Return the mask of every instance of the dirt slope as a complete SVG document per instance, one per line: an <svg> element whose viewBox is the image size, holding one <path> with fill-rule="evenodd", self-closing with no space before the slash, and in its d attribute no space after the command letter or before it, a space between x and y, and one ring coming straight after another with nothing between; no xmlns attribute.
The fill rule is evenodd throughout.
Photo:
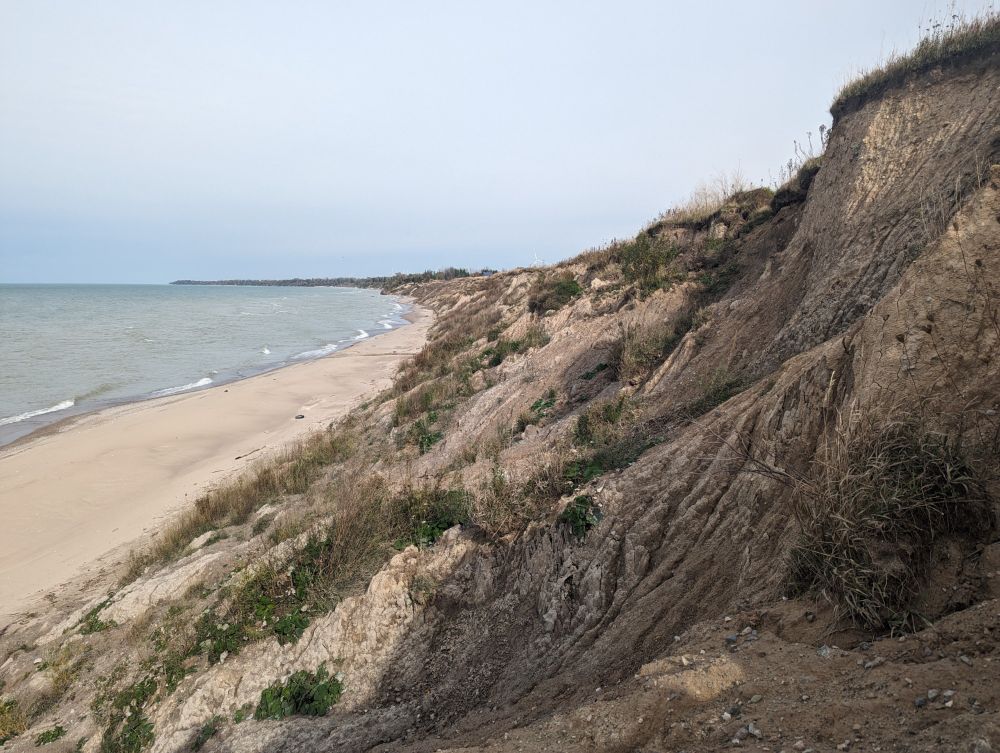
<svg viewBox="0 0 1000 753"><path fill-rule="evenodd" d="M99 582L90 601L18 621L0 637L6 713L25 716L4 751L33 749L37 735L58 725L66 730L50 750L398 751L473 750L709 751L732 746L756 750L1000 751L1000 542L996 530L1000 322L1000 67L989 57L891 89L839 118L818 170L788 202L754 192L697 221L658 223L630 242L550 268L420 285L404 290L440 315L431 346L350 424L354 454L339 455L304 491L273 495L260 510L229 518L171 557L145 563L123 585ZM901 480L871 471L887 467L930 478L940 460L944 473L906 489L905 501L933 495L915 528L902 528L911 511L879 507L867 528L852 518L844 540L873 559L835 567L817 567L808 533L835 531L848 513L827 508L869 484L881 494ZM318 591L363 528L353 501L371 487L379 500L438 500L411 519L395 550L378 549L349 586ZM344 694L324 715L244 722L272 683L323 666L336 673ZM269 565L284 590L257 594L252 618L233 606ZM921 455L882 467L901 431L914 428ZM848 575L885 598L859 604ZM318 550L310 531L352 531ZM444 515L439 506L460 498L468 513ZM273 617L299 634L267 632ZM310 586L295 579L309 565Z"/></svg>

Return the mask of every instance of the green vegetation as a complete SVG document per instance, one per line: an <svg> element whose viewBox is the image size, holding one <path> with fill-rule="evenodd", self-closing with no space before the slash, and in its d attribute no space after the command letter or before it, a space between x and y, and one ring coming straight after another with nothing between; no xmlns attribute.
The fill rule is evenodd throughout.
<svg viewBox="0 0 1000 753"><path fill-rule="evenodd" d="M629 381L646 375L653 368L664 362L682 340L686 333L691 329L693 320L690 314L683 314L675 322L659 321L635 324L624 329L621 336L612 353L612 364L616 377L622 381Z"/></svg>
<svg viewBox="0 0 1000 753"><path fill-rule="evenodd" d="M470 519L471 504L468 493L461 489L424 488L426 489L410 489L395 499L392 513L394 527L400 534L396 541L397 548L411 544L424 547L433 545L444 532L456 525L467 523Z"/></svg>
<svg viewBox="0 0 1000 753"><path fill-rule="evenodd" d="M581 539L585 537L587 532L600 522L600 511L591 495L579 495L564 509L559 518L560 522L566 524L576 538Z"/></svg>
<svg viewBox="0 0 1000 753"><path fill-rule="evenodd" d="M285 683L275 683L263 691L254 715L256 720L275 719L282 719L292 715L324 716L331 706L339 700L343 687L338 678L329 676L325 666L321 665L315 674L304 670L293 673Z"/></svg>
<svg viewBox="0 0 1000 753"><path fill-rule="evenodd" d="M215 715L200 728L191 745L192 751L199 751L218 731L224 720L221 716Z"/></svg>
<svg viewBox="0 0 1000 753"><path fill-rule="evenodd" d="M95 701L95 705L101 717L104 717L107 725L103 734L101 744L101 753L138 753L150 745L154 738L153 725L144 714L145 707L156 693L157 683L154 677L147 677L142 680L114 694L110 701L110 709L105 710L102 703Z"/></svg>
<svg viewBox="0 0 1000 753"><path fill-rule="evenodd" d="M549 342L549 338L540 327L530 327L523 338L516 340L508 340L501 337L492 345L482 352L481 358L487 360L487 366L491 368L498 366L510 355L524 352L534 347L541 347Z"/></svg>
<svg viewBox="0 0 1000 753"><path fill-rule="evenodd" d="M669 288L675 283L683 279L683 273L674 265L679 253L676 246L662 238L654 238L644 231L634 239L618 246L616 255L621 265L625 281L636 285L642 295L663 288Z"/></svg>
<svg viewBox="0 0 1000 753"><path fill-rule="evenodd" d="M29 727L29 720L27 715L21 707L16 699L10 698L0 698L0 745L24 732Z"/></svg>
<svg viewBox="0 0 1000 753"><path fill-rule="evenodd" d="M911 76L927 72L935 68L958 64L970 59L987 56L1000 51L1000 15L995 11L988 11L982 15L970 19L954 16L950 22L932 25L915 49L905 54L892 56L883 64L865 73L844 87L831 105L831 114L837 119L888 89L900 85Z"/></svg>
<svg viewBox="0 0 1000 753"><path fill-rule="evenodd" d="M442 431L430 428L438 419L438 415L436 411L430 411L427 416L416 421L410 428L409 436L412 442L417 445L420 454L422 455L429 451L431 447L442 439L444 435Z"/></svg>
<svg viewBox="0 0 1000 753"><path fill-rule="evenodd" d="M609 364L601 362L591 369L583 373L580 378L587 381L591 380L604 371L609 368Z"/></svg>
<svg viewBox="0 0 1000 753"><path fill-rule="evenodd" d="M437 271L429 270L418 273L399 273L389 276L379 276L364 278L347 277L325 278L256 279L238 279L209 281L187 280L179 280L169 283L175 285L205 285L306 287L319 286L328 287L332 286L343 287L374 288L390 292L405 285L424 283L434 281L444 281L472 276L495 274L495 270L485 269L470 272L466 269L449 267Z"/></svg>
<svg viewBox="0 0 1000 753"><path fill-rule="evenodd" d="M66 734L66 730L60 725L56 725L56 726L42 732L35 737L34 743L37 748L54 742L61 738Z"/></svg>
<svg viewBox="0 0 1000 753"><path fill-rule="evenodd" d="M87 635L99 632L117 626L113 620L103 621L99 618L99 613L110 604L114 594L111 594L103 601L87 612L81 620L79 624L81 634Z"/></svg>
<svg viewBox="0 0 1000 753"><path fill-rule="evenodd" d="M530 425L538 425L549 415L549 411L555 406L557 395L555 389L550 388L543 397L533 402L528 411L523 412L519 417L514 428L514 433L521 433Z"/></svg>
<svg viewBox="0 0 1000 753"><path fill-rule="evenodd" d="M239 724L253 716L253 708L252 704L246 704L239 708L234 712L233 721L235 724Z"/></svg>
<svg viewBox="0 0 1000 753"><path fill-rule="evenodd" d="M560 309L584 291L570 271L565 272L552 276L539 275L528 295L527 307L530 312L536 314L543 314L548 311Z"/></svg>
<svg viewBox="0 0 1000 753"><path fill-rule="evenodd" d="M848 434L837 436L803 477L794 479L794 508L801 534L791 553L790 577L793 590L825 594L840 612L862 627L877 630L893 626L913 630L918 621L910 609L928 570L935 541L942 536L956 533L975 542L996 528L994 501L989 494L985 474L968 461L960 443L955 438L928 430L910 420L883 424L863 423Z"/></svg>
<svg viewBox="0 0 1000 753"><path fill-rule="evenodd" d="M160 535L151 551L144 553L132 553L129 570L122 583L133 581L150 564L169 561L184 552L194 538L214 529L243 523L260 507L287 494L303 493L312 481L330 464L344 461L353 454L357 429L352 420L348 419L329 429L312 435L273 460L200 498Z"/></svg>

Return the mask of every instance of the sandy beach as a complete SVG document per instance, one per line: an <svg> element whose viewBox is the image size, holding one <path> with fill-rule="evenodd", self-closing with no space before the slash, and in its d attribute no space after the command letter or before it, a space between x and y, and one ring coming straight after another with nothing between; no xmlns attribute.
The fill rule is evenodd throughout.
<svg viewBox="0 0 1000 753"><path fill-rule="evenodd" d="M388 384L400 363L423 346L431 315L418 308L409 317L413 323L360 343L340 353L199 392L162 398L108 409L71 420L59 428L0 449L0 617L14 615L48 591L86 570L88 565L106 553L149 532L210 487L300 437L322 427Z"/></svg>

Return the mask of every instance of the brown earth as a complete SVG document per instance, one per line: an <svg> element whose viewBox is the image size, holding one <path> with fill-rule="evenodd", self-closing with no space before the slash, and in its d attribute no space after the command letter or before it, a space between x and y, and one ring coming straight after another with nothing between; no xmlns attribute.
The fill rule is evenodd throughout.
<svg viewBox="0 0 1000 753"><path fill-rule="evenodd" d="M645 293L630 280L615 250L591 252L560 266L583 290L544 316L529 312L527 299L554 271L526 270L418 286L404 291L440 314L425 356L398 377L397 388L360 410L362 453L321 479L305 494L270 504L248 521L224 527L225 541L200 540L177 561L148 568L95 613L117 624L82 636L78 623L105 595L18 621L0 637L2 691L28 709L33 699L48 699L3 750L29 750L36 734L59 723L69 732L51 748L101 750L105 723L92 701L158 670L148 642L159 625L180 633L266 558L284 564L303 535L275 543L255 521L303 516L322 527L344 502L349 469L398 489L423 484L470 490L479 507L431 545L405 547L331 611L313 614L298 641L254 640L216 663L189 658L189 675L131 710L150 719L153 751L187 750L213 715L221 717L203 749L241 751L543 751L869 750L874 751L1000 750L1000 540L995 529L1000 327L1000 67L980 61L893 88L838 119L817 175L799 200L761 213L760 196L740 198L700 224L655 224L647 233L680 248L673 281ZM789 559L803 535L800 507L831 446L903 418L974 447L991 513L984 524L936 533L919 553L909 538L881 542L886 573L906 562L919 563L904 620L875 626L851 619L834 592L797 589ZM326 663L343 678L344 696L325 716L236 722L233 715L277 679ZM590 451L578 441L581 415L621 399L629 420L619 439L633 453L567 488L531 493L520 482L560 478ZM668 354L624 379L611 367L635 327L675 327L683 336ZM581 535L559 514L579 496L589 496L601 516ZM43 657L51 665L76 667L68 681L34 663ZM501 342L522 344L504 357L494 357Z"/></svg>

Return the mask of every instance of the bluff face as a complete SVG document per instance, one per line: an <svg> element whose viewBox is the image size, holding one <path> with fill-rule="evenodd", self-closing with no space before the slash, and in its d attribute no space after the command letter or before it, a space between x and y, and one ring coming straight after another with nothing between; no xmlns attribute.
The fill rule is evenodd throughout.
<svg viewBox="0 0 1000 753"><path fill-rule="evenodd" d="M0 638L6 716L23 715L5 750L32 749L36 735L60 725L79 750L392 751L477 750L709 751L731 746L776 750L1000 750L1000 541L996 531L1000 429L1000 66L988 55L890 87L839 116L823 156L782 192L747 191L706 216L657 222L632 240L551 267L405 285L400 290L437 314L431 340L386 393L292 457L277 461L240 494L259 496L236 512L206 500L196 539L91 585L91 598L43 611L7 627ZM326 713L253 720L269 687L322 666L342 692ZM302 681L315 700L323 673Z"/></svg>

